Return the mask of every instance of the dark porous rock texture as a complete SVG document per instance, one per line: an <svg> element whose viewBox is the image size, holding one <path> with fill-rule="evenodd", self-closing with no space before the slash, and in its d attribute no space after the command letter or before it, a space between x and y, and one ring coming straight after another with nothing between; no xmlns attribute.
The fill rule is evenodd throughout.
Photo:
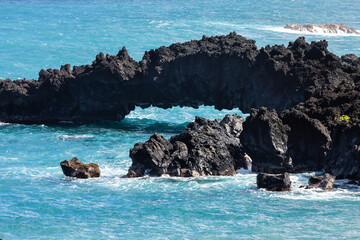
<svg viewBox="0 0 360 240"><path fill-rule="evenodd" d="M333 141L331 145L331 149L327 157L326 170L338 178L344 178L355 179L360 180L360 124L355 122L350 122L348 123L344 122L338 125L333 131L332 137Z"/></svg>
<svg viewBox="0 0 360 240"><path fill-rule="evenodd" d="M325 161L325 157L329 149L331 141L330 133L328 130L319 120L310 118L305 113L292 109L290 110L285 110L281 115L282 122L289 126L291 130L289 131L287 144L288 148L288 154L292 160L293 167L294 167L293 171L297 172L306 171L319 171L323 168Z"/></svg>
<svg viewBox="0 0 360 240"><path fill-rule="evenodd" d="M93 163L86 164L80 161L76 158L74 158L70 160L71 161L66 160L60 163L63 172L66 176L80 178L89 178L100 177L100 169L98 165Z"/></svg>
<svg viewBox="0 0 360 240"><path fill-rule="evenodd" d="M247 118L243 125L244 130L242 132L240 138L245 151L253 159L252 170L256 172L278 173L287 172L318 171L324 168L327 154L329 150L331 142L330 132L319 120L310 118L304 113L295 109L285 110L280 116L273 110L271 111L266 108L252 109L250 116Z"/></svg>
<svg viewBox="0 0 360 240"><path fill-rule="evenodd" d="M259 50L253 40L249 40L235 33L226 36L204 37L200 40L195 40L183 43L177 43L146 52L140 62L134 61L124 47L116 56L98 54L91 65L76 66L72 68L68 63L59 69L49 69L40 71L38 80L0 80L0 121L24 123L55 123L60 121L91 122L110 120L121 120L137 106L145 108L151 106L166 108L174 106L186 106L197 107L201 105L212 105L219 109L230 109L237 107L247 113L252 108L265 106L280 112L305 100L308 88L320 89L327 85L335 88L344 81L351 83L359 81L360 62L355 56L347 55L340 58L328 51L326 41L307 43L304 38L299 38L287 46L281 45L267 46Z"/></svg>
<svg viewBox="0 0 360 240"><path fill-rule="evenodd" d="M290 128L283 124L277 113L273 110L271 111L266 108L261 108L259 109L252 109L250 115L246 120L243 125L244 130L242 132L240 138L245 151L252 159L252 171L257 172L263 172L274 173L285 172L288 168L292 168L292 163L287 154L288 149L287 145Z"/></svg>
<svg viewBox="0 0 360 240"><path fill-rule="evenodd" d="M328 172L334 175L338 178L360 179L360 127L360 85L352 82L343 82L337 87L330 85L320 89L308 88L305 102L298 104L291 111L301 112L307 115L309 118L319 120L327 129L330 134L331 140L329 147L327 147L329 142L326 140L328 134L319 123L318 125L318 138L314 133L312 142L313 146L308 149L313 149L317 145L324 149L326 153L324 156L320 151L318 156L323 162L322 166ZM288 112L286 109L283 114Z"/></svg>
<svg viewBox="0 0 360 240"><path fill-rule="evenodd" d="M308 182L309 185L306 187L307 189L316 188L320 188L324 190L332 190L336 179L336 177L328 173L326 173L322 176L311 176Z"/></svg>
<svg viewBox="0 0 360 240"><path fill-rule="evenodd" d="M311 118L320 120L331 132L337 125L349 122L354 123L360 123L360 75L358 78L359 83L356 84L350 81L345 81L337 86L331 85L324 86L323 88L317 88L311 87L305 91L305 101L294 106L294 109L301 111ZM341 117L343 116L349 116L348 120Z"/></svg>
<svg viewBox="0 0 360 240"><path fill-rule="evenodd" d="M286 172L285 173L274 175L276 174L259 173L257 176L257 184L258 188L264 188L269 191L290 191L291 185L290 174Z"/></svg>
<svg viewBox="0 0 360 240"><path fill-rule="evenodd" d="M241 168L247 168L247 161L238 137L242 130L243 117L235 115L227 115L224 119L212 121L201 117L196 117L195 121L188 124L187 128L181 133L172 137L169 141L159 134L152 135L149 140L144 143L137 143L130 151L130 156L132 160L132 165L128 172L127 177L141 177L147 174L154 176L159 176L163 174L169 174L170 176L189 177L199 176L218 175L230 176L236 174L236 169Z"/></svg>

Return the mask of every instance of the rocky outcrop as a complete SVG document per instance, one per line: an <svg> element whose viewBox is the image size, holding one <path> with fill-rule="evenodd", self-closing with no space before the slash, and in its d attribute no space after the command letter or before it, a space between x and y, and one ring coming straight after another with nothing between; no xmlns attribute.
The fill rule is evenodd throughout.
<svg viewBox="0 0 360 240"><path fill-rule="evenodd" d="M257 184L258 188L264 188L269 191L290 191L291 187L290 173L284 172L286 173L276 175L274 174L259 173L257 176Z"/></svg>
<svg viewBox="0 0 360 240"><path fill-rule="evenodd" d="M280 117L283 123L290 127L290 130L288 135L287 150L287 154L292 160L293 167L292 172L312 171L319 171L323 169L325 164L325 158L331 142L330 132L319 120L310 118L306 114L294 109L289 110L285 110Z"/></svg>
<svg viewBox="0 0 360 240"><path fill-rule="evenodd" d="M240 137L244 150L252 159L252 170L256 172L278 173L287 172L319 171L325 167L325 158L330 147L331 141L330 131L318 120L310 118L304 113L294 109L284 111L279 117L275 110L270 111L266 108L252 109L251 113L243 125L243 130Z"/></svg>
<svg viewBox="0 0 360 240"><path fill-rule="evenodd" d="M325 150L325 154L319 152L319 158L323 163L321 166L328 172L334 175L338 178L360 179L359 163L360 155L359 151L360 141L360 85L349 82L345 82L336 87L329 85L321 89L309 88L306 95L305 102L296 105L291 111L301 112L316 121L320 121L322 125L326 127L327 132L319 123L317 132L321 138L315 136L317 135L312 133L313 139L310 141L313 146L323 141L321 148ZM330 135L331 143L328 140ZM311 149L309 145L306 149ZM330 143L329 147L326 146ZM309 129L304 127L303 129ZM289 111L284 111L284 113ZM320 134L322 132L325 134Z"/></svg>
<svg viewBox="0 0 360 240"><path fill-rule="evenodd" d="M326 174L322 176L311 176L308 182L309 185L306 187L307 189L316 188L320 188L324 190L332 190L336 179L336 177L328 173L324 173Z"/></svg>
<svg viewBox="0 0 360 240"><path fill-rule="evenodd" d="M312 86L318 89L327 83L336 88L342 81L354 82L359 80L360 64L356 57L349 55L341 59L328 51L326 41L307 43L304 38L299 38L286 47L282 45L268 46L258 50L253 40L248 40L234 32L226 36L204 37L200 40L174 44L168 47L162 47L145 53L142 61L137 62L132 59L124 48L115 56L99 54L91 65L77 66L72 68L67 64L58 69L40 70L38 80L0 80L0 121L24 123L50 123L62 121L85 122L92 122L108 120L121 120L137 106L143 107L154 106L165 108L176 106L188 106L213 105L218 109L239 107L243 112L249 112L251 108L258 108L264 106L279 112L303 101L307 89Z"/></svg>
<svg viewBox="0 0 360 240"><path fill-rule="evenodd" d="M265 108L258 109L252 109L249 118L248 116L243 126L244 129L240 137L242 145L243 144L245 152L252 158L252 170L256 172L264 172L277 173L287 171L285 170L292 167L291 160L287 154L288 150L287 144L290 128L282 123L282 122L275 111L270 111Z"/></svg>
<svg viewBox="0 0 360 240"><path fill-rule="evenodd" d="M174 176L221 175L233 175L238 167L246 168L249 162L246 152L252 159L252 170L272 173L295 172L324 169L338 178L360 179L359 169L360 123L360 59L351 53L340 58L328 51L326 41L308 43L301 37L287 46L281 45L267 46L258 50L254 41L232 33L226 36L207 37L183 43L178 43L146 52L140 62L134 61L124 47L116 56L99 54L91 65L71 67L67 64L58 69L41 70L38 80L0 80L0 121L24 123L50 123L62 121L91 122L122 119L137 106L143 107L154 106L160 107L213 105L218 109L239 107L243 112L252 112L243 126L238 116L229 116L222 120L211 121L201 118L188 125L184 132L168 140L156 134L145 143L139 143L129 152L133 162L128 177L138 177L148 173L152 175L170 174Z"/></svg>
<svg viewBox="0 0 360 240"><path fill-rule="evenodd" d="M86 164L78 160L77 158L74 158L70 160L71 161L66 160L60 163L63 172L66 176L80 178L89 178L100 177L100 169L98 165L99 164L92 163Z"/></svg>
<svg viewBox="0 0 360 240"><path fill-rule="evenodd" d="M339 24L323 24L325 25L311 24L302 25L294 24L286 24L284 28L293 30L298 31L313 33L318 33L322 34L326 33L337 34L351 34L360 35L360 32L353 28L348 27L346 24L342 23L337 23Z"/></svg>
<svg viewBox="0 0 360 240"><path fill-rule="evenodd" d="M332 137L333 141L331 145L331 149L326 159L326 170L338 178L344 178L355 179L360 180L360 124L351 122L344 122L338 125L333 131Z"/></svg>
<svg viewBox="0 0 360 240"><path fill-rule="evenodd" d="M169 141L159 134L152 135L149 140L144 143L138 143L130 151L130 156L132 160L132 165L128 172L127 177L140 177L146 174L154 176L159 176L163 174L169 174L170 176L189 177L199 176L218 175L230 176L236 174L236 169L243 168L247 168L247 159L244 154L238 137L242 130L243 117L235 115L227 115L224 119L211 121L200 117L196 117L195 121L188 124L187 128L181 133L172 137Z"/></svg>

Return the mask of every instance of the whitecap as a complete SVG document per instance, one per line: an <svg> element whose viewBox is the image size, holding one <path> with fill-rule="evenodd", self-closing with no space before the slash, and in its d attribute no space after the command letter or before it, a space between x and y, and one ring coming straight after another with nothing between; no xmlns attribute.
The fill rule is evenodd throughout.
<svg viewBox="0 0 360 240"><path fill-rule="evenodd" d="M292 182L291 190L290 192L274 193L271 194L271 197L275 197L296 200L309 200L314 201L312 200L323 201L328 201L340 199L345 199L355 201L360 201L360 195L357 191L355 192L349 189L347 184L348 180L336 180L334 187L334 189L329 191L325 191L321 189L316 188L312 189L306 189L304 186L308 185L308 178L317 174L314 172L308 172L310 173L298 174L291 174L290 178Z"/></svg>
<svg viewBox="0 0 360 240"><path fill-rule="evenodd" d="M252 174L251 169L252 168L248 169L241 168L235 171L237 172L235 173L240 174Z"/></svg>
<svg viewBox="0 0 360 240"><path fill-rule="evenodd" d="M65 135L61 135L57 137L59 140L66 141L72 141L81 140L89 138L92 138L96 136L92 135L85 134L81 135L67 135L63 134Z"/></svg>
<svg viewBox="0 0 360 240"><path fill-rule="evenodd" d="M266 27L258 29L261 30L272 31L276 32L287 33L301 35L307 35L326 36L347 36L360 37L360 35L359 34L345 33L346 32L340 33L332 33L328 32L320 31L320 27L318 31L318 32L301 31L297 30L287 29L283 27Z"/></svg>

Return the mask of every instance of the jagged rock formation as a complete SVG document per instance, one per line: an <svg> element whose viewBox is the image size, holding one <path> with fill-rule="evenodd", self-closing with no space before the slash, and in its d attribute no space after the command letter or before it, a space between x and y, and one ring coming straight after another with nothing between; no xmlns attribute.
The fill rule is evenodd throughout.
<svg viewBox="0 0 360 240"><path fill-rule="evenodd" d="M127 177L141 177L147 174L155 176L159 176L163 174L169 174L170 176L191 177L196 176L219 175L231 176L236 174L236 169L243 168L247 168L247 159L242 150L239 138L242 128L243 117L235 115L227 115L224 119L211 121L200 117L196 117L195 121L188 124L187 128L181 133L172 137L168 142L162 135L154 134L146 143L137 143L130 151L130 156L132 160L132 165L128 172Z"/></svg>
<svg viewBox="0 0 360 240"><path fill-rule="evenodd" d="M151 105L166 108L174 106L186 106L213 105L218 109L239 107L243 112L249 112L251 108L258 108L263 106L280 111L293 106L303 101L305 90L312 86L319 88L326 84L336 87L344 81L353 82L359 81L360 63L356 56L346 56L341 59L328 51L326 41L307 43L304 38L299 38L287 47L282 45L268 46L258 50L253 40L248 40L234 33L224 36L204 37L200 40L174 44L168 47L162 47L145 53L142 61L137 62L132 59L124 48L115 56L99 54L91 65L75 66L72 70L68 64L54 70L50 69L40 71L38 80L0 80L0 121L24 123L49 123L62 121L89 122L108 120L122 120L136 105L144 108Z"/></svg>
<svg viewBox="0 0 360 240"><path fill-rule="evenodd" d="M309 185L306 187L307 189L316 188L320 188L324 190L332 190L336 179L336 177L328 173L326 173L322 176L311 176L308 182Z"/></svg>
<svg viewBox="0 0 360 240"><path fill-rule="evenodd" d="M331 149L328 154L326 163L325 167L327 171L334 175L338 178L343 178L356 179L360 180L360 123L342 123L337 126L333 131L332 137L333 141L331 145Z"/></svg>
<svg viewBox="0 0 360 240"><path fill-rule="evenodd" d="M244 129L241 135L241 143L243 143L245 152L253 159L252 170L256 172L271 172L273 173L284 172L286 168L292 168L291 161L287 154L287 150L288 134L290 130L289 127L284 125L275 111L270 111L265 108L258 109L252 109L249 118L248 116L243 126Z"/></svg>
<svg viewBox="0 0 360 240"><path fill-rule="evenodd" d="M290 173L284 172L286 173L276 175L272 174L260 173L257 176L257 184L258 188L264 188L269 191L290 191L291 187Z"/></svg>
<svg viewBox="0 0 360 240"><path fill-rule="evenodd" d="M67 176L79 178L87 178L100 177L100 169L98 165L99 164L92 163L86 164L76 158L74 158L70 160L71 161L66 160L60 163L63 173Z"/></svg>
<svg viewBox="0 0 360 240"><path fill-rule="evenodd" d="M38 80L0 80L0 121L24 123L47 123L63 121L90 122L109 120L122 120L136 105L144 108L151 105L159 107L213 105L218 109L239 107L245 113L256 107L244 124L235 117L214 121L198 118L182 133L168 140L156 134L148 142L138 144L130 151L133 162L127 177L143 176L148 168L151 175L169 174L175 176L218 175L232 175L238 167L246 167L246 152L253 159L253 171L278 172L297 172L323 169L339 178L360 179L360 59L354 55L345 55L340 58L328 51L326 41L307 43L304 38L299 38L286 47L282 45L267 46L258 50L253 40L248 40L234 33L224 36L204 37L200 40L174 44L168 47L162 47L145 53L141 62L135 62L123 47L116 56L98 54L93 64L71 68L68 64L58 69L41 70Z"/></svg>
<svg viewBox="0 0 360 240"><path fill-rule="evenodd" d="M317 33L321 33L342 34L360 34L360 32L353 28L349 28L346 24L342 23L337 23L339 24L323 24L325 25L311 24L302 25L294 24L288 24L283 28L304 32Z"/></svg>
<svg viewBox="0 0 360 240"><path fill-rule="evenodd" d="M211 121L198 117L180 134L173 137L169 141L156 134L144 143L137 143L130 153L133 163L126 177L137 177L142 176L147 172L151 175L158 176L162 174L167 174L174 176L234 175L237 168L246 168L249 162L248 154L252 160L252 171L257 172L275 173L313 171L320 171L324 169L338 178L360 179L359 161L360 157L360 123L344 121L338 123L333 127L326 127L320 120L311 118L303 111L297 110L297 106L278 115L276 111L265 108L253 109L250 115L242 125L243 119L235 115L228 115L222 120Z"/></svg>
<svg viewBox="0 0 360 240"><path fill-rule="evenodd" d="M252 109L251 113L243 125L244 129L240 137L245 152L249 154L253 161L252 166L253 171L258 172L278 173L285 172L319 171L324 167L324 159L329 148L331 140L330 134L326 127L318 120L309 118L306 114L294 109L284 111L280 116L273 110L271 111L264 107L259 109Z"/></svg>
<svg viewBox="0 0 360 240"><path fill-rule="evenodd" d="M306 98L306 101L295 106L294 109L303 113L313 119L317 119L327 128L331 138L331 142L323 160L322 166L330 173L334 175L338 178L343 178L360 179L360 128L360 85L349 82L345 82L336 87L329 85L320 89L309 88ZM318 143L317 139L313 139L312 143Z"/></svg>

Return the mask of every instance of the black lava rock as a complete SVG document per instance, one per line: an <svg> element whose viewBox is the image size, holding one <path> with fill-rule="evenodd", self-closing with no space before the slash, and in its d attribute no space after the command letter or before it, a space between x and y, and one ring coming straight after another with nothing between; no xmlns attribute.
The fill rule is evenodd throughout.
<svg viewBox="0 0 360 240"><path fill-rule="evenodd" d="M235 115L227 115L224 119L211 121L200 117L196 117L195 121L188 124L187 128L183 132L178 135L173 136L170 140L166 140L162 135L154 134L146 143L138 143L130 151L130 156L132 160L132 165L128 172L127 177L139 177L143 176L147 173L154 176L159 176L163 174L168 174L172 176L188 177L195 176L220 175L230 176L236 174L236 169L241 168L247 168L248 163L238 137L242 130L243 117Z"/></svg>
<svg viewBox="0 0 360 240"><path fill-rule="evenodd" d="M266 190L273 191L290 191L291 186L291 182L289 173L285 172L285 173L274 175L276 174L259 173L257 176L257 184L258 188L265 188Z"/></svg>
<svg viewBox="0 0 360 240"><path fill-rule="evenodd" d="M336 177L328 173L324 174L326 175L320 176L313 176L309 179L307 189L316 188L320 188L324 190L332 190L336 179Z"/></svg>

